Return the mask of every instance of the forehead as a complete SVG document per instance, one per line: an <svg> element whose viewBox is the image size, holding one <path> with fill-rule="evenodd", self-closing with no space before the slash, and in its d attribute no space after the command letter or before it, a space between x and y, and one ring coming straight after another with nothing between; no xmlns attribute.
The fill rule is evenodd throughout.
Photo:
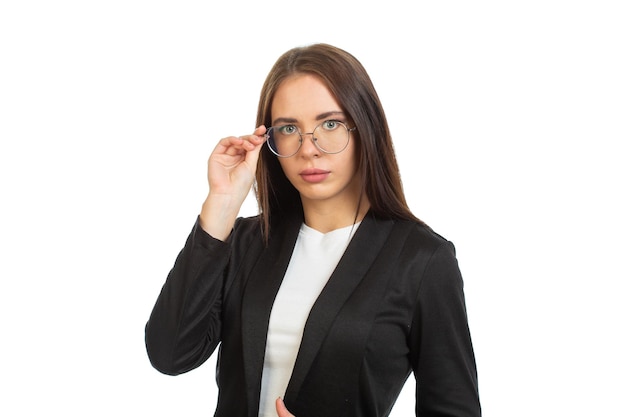
<svg viewBox="0 0 626 417"><path fill-rule="evenodd" d="M271 111L272 119L281 118L291 118L299 120L313 119L320 114L333 111L341 111L341 107L334 96L323 81L317 76L310 74L297 74L287 78L280 84L275 93L272 103Z"/></svg>

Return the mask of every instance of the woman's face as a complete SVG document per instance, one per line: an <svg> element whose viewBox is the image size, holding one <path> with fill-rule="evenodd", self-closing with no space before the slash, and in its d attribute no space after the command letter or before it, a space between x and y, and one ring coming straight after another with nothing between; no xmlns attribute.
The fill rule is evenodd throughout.
<svg viewBox="0 0 626 417"><path fill-rule="evenodd" d="M360 177L358 173L354 132L351 132L347 147L341 152L334 154L323 153L314 143L311 134L304 134L302 145L294 156L278 159L286 176L300 194L304 206L311 204L329 204L329 208L353 208L357 203L361 190ZM282 81L275 94L271 108L272 126L289 125L289 129L297 128L301 133L310 133L322 123L327 122L324 126L336 126L335 121L343 122L348 128L354 127L334 97L323 82L318 77L308 74L297 74Z"/></svg>

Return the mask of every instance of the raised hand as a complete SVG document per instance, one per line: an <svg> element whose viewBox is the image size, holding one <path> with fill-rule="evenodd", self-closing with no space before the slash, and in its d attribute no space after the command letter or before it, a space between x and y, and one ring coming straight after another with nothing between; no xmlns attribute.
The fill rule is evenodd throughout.
<svg viewBox="0 0 626 417"><path fill-rule="evenodd" d="M232 136L221 139L210 157L208 163L208 179L211 192L217 194L240 195L246 196L253 182L259 154L265 139L264 135L266 130L265 126L260 126L250 135L236 137Z"/></svg>
<svg viewBox="0 0 626 417"><path fill-rule="evenodd" d="M200 217L200 224L203 229L217 239L224 240L229 234L241 207L250 190L254 180L259 154L265 139L266 126L258 126L251 135L236 137L232 136L221 139L209 158L208 165L208 171L209 193L203 205Z"/></svg>

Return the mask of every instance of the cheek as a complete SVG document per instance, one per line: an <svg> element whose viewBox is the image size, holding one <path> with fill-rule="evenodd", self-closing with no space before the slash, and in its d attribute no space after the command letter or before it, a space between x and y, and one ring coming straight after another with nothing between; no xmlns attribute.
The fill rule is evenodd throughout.
<svg viewBox="0 0 626 417"><path fill-rule="evenodd" d="M358 169L358 165L356 148L353 145L346 149L342 163L345 167L346 170L350 170L354 174Z"/></svg>
<svg viewBox="0 0 626 417"><path fill-rule="evenodd" d="M297 175L296 168L295 168L293 163L292 162L294 158L293 157L291 158L279 158L279 162L284 174L289 180L293 180L294 175Z"/></svg>

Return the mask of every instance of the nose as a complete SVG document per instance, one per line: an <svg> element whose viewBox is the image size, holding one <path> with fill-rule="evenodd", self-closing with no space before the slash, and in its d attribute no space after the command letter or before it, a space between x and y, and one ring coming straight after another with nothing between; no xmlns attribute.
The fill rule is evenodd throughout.
<svg viewBox="0 0 626 417"><path fill-rule="evenodd" d="M309 133L301 133L302 144L301 145L300 151L303 155L312 156L319 156L320 151L315 142L314 132Z"/></svg>

